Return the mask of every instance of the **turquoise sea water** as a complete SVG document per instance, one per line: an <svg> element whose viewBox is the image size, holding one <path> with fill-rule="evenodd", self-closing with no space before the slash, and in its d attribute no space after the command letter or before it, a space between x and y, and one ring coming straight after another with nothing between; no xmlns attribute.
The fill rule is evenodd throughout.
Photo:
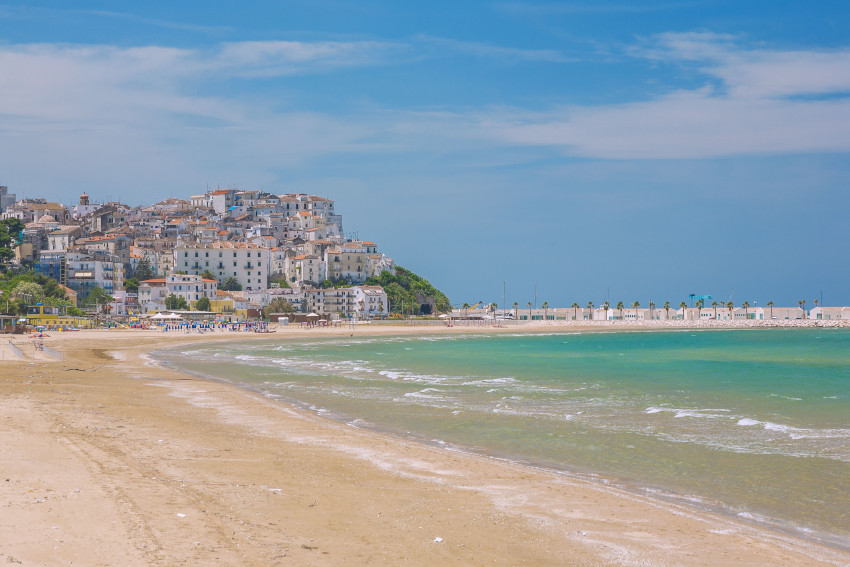
<svg viewBox="0 0 850 567"><path fill-rule="evenodd" d="M850 547L850 331L841 329L766 330L397 337L218 343L185 351L161 352L162 357L188 370L247 386L357 425L590 477L661 498L668 498L780 528L846 548Z"/></svg>

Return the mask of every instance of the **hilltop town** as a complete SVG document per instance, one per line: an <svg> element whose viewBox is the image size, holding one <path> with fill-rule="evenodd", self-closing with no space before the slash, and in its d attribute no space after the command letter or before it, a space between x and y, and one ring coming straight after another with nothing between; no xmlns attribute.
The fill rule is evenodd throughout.
<svg viewBox="0 0 850 567"><path fill-rule="evenodd" d="M365 285L368 279L395 273L394 261L380 252L375 241L345 239L342 218L330 198L304 194L273 194L256 190L216 189L184 199L170 198L148 206L131 207L118 202L95 203L84 193L73 207L39 198L18 199L5 187L0 187L0 219L18 219L23 226L11 262L18 266L31 266L35 273L52 278L64 287L73 304L81 304L93 294L109 298L98 310L117 319L174 309L197 310L213 313L229 322L255 318L269 305L285 313L320 314L329 318L362 319L386 316L390 310L387 294L380 285Z"/></svg>

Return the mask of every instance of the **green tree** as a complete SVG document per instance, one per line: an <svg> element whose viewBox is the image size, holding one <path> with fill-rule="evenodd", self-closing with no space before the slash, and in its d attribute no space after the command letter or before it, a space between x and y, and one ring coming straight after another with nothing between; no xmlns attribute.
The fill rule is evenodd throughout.
<svg viewBox="0 0 850 567"><path fill-rule="evenodd" d="M124 281L124 289L129 293L138 293L139 280L135 278L131 278Z"/></svg>
<svg viewBox="0 0 850 567"><path fill-rule="evenodd" d="M215 275L208 269L206 269L200 276L204 279L217 281L217 279Z"/></svg>
<svg viewBox="0 0 850 567"><path fill-rule="evenodd" d="M41 285L32 281L23 281L15 286L11 293L13 297L24 301L30 304L34 304L42 301L44 297L44 290Z"/></svg>
<svg viewBox="0 0 850 567"><path fill-rule="evenodd" d="M528 320L531 321L532 319L532 309L533 305L531 301L530 300L527 304L527 309L528 307L529 313Z"/></svg>
<svg viewBox="0 0 850 567"><path fill-rule="evenodd" d="M607 321L608 315L607 311L608 311L610 307L610 303L606 300L601 306L605 311L605 318Z"/></svg>
<svg viewBox="0 0 850 567"><path fill-rule="evenodd" d="M573 320L575 321L577 318L577 309L579 308L579 304L575 302L570 306L574 309L574 315Z"/></svg>
<svg viewBox="0 0 850 567"><path fill-rule="evenodd" d="M148 258L145 256L138 263L134 272L134 278L138 281L143 281L147 280L154 279L156 275Z"/></svg>
<svg viewBox="0 0 850 567"><path fill-rule="evenodd" d="M223 291L241 291L242 287L237 278L232 276L225 279L219 287Z"/></svg>
<svg viewBox="0 0 850 567"><path fill-rule="evenodd" d="M669 319L669 312L671 305L669 301L665 301L664 305L663 303L663 308L665 309L666 313L666 319L670 320Z"/></svg>
<svg viewBox="0 0 850 567"><path fill-rule="evenodd" d="M177 296L173 293L166 297L165 304L166 309L171 310L188 310L188 305L185 298L181 296Z"/></svg>
<svg viewBox="0 0 850 567"><path fill-rule="evenodd" d="M637 311L640 306L639 302L638 301L634 301L632 305L633 310L634 308L635 316L635 320L636 322L638 318L638 314Z"/></svg>
<svg viewBox="0 0 850 567"><path fill-rule="evenodd" d="M770 307L770 318L773 319L773 310L774 302L772 301L768 301L766 305L769 307Z"/></svg>
<svg viewBox="0 0 850 567"><path fill-rule="evenodd" d="M682 309L683 313L682 319L686 321L687 315L687 303L683 301L682 301L679 306Z"/></svg>
<svg viewBox="0 0 850 567"><path fill-rule="evenodd" d="M514 314L514 319L516 320L518 317L518 303L516 302L514 302L512 308L513 306Z"/></svg>
<svg viewBox="0 0 850 567"><path fill-rule="evenodd" d="M278 298L271 301L268 306L264 309L264 316L269 317L273 314L277 313L288 314L295 313L295 308L290 302L282 298Z"/></svg>
<svg viewBox="0 0 850 567"><path fill-rule="evenodd" d="M715 301L713 301L711 305L714 309L714 318L716 321L717 317L717 311L718 303L715 299Z"/></svg>
<svg viewBox="0 0 850 567"><path fill-rule="evenodd" d="M548 311L549 305L547 301L544 301L542 305L542 307L544 310L544 321L548 320Z"/></svg>
<svg viewBox="0 0 850 567"><path fill-rule="evenodd" d="M593 319L593 313L594 305L592 301L588 301L587 308L589 312L588 316L590 321L594 320Z"/></svg>
<svg viewBox="0 0 850 567"><path fill-rule="evenodd" d="M427 280L405 268L397 266L394 274L388 271L384 271L380 275L371 277L365 281L363 285L374 285L383 287L385 292L390 284L396 284L405 292L405 304L409 298L416 307L417 314L421 310L419 298L425 300L433 298L437 312L445 313L451 311L451 306L448 297L435 287ZM391 299L390 300L394 306L396 302Z"/></svg>
<svg viewBox="0 0 850 567"><path fill-rule="evenodd" d="M280 288L289 288L291 287L289 282L284 274L271 274L268 279L269 284L275 283L279 285Z"/></svg>
<svg viewBox="0 0 850 567"><path fill-rule="evenodd" d="M14 249L21 241L21 234L25 225L19 219L11 218L0 221L0 262L4 263L14 258Z"/></svg>
<svg viewBox="0 0 850 567"><path fill-rule="evenodd" d="M211 307L211 303L208 297L204 296L199 299L195 302L195 311L210 311Z"/></svg>
<svg viewBox="0 0 850 567"><path fill-rule="evenodd" d="M87 307L94 307L98 314L103 311L103 306L114 301L114 298L103 289L99 287L94 287L85 298L82 303Z"/></svg>
<svg viewBox="0 0 850 567"><path fill-rule="evenodd" d="M617 309L619 310L620 314L619 319L622 320L623 318L623 313L624 305L622 301L619 301L617 305Z"/></svg>

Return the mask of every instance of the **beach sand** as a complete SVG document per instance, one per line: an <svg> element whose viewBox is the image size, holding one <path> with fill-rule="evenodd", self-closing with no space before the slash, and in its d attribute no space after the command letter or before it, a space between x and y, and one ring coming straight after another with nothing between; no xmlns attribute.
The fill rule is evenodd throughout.
<svg viewBox="0 0 850 567"><path fill-rule="evenodd" d="M148 357L157 348L215 340L293 340L307 336L351 334L350 330L289 329L268 335L215 333L206 335L124 330L53 333L43 343L64 353L60 362L33 348L31 338L3 336L0 373L0 563L28 565L712 565L850 565L850 554L727 518L541 470L356 429L233 386L180 373ZM420 327L374 327L355 334L424 332ZM25 352L19 361L8 347L8 337ZM426 332L470 332L470 328L442 328Z"/></svg>

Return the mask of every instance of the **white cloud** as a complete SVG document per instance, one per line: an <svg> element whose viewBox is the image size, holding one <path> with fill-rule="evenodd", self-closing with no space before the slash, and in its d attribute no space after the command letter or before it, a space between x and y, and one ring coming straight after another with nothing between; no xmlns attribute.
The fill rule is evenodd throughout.
<svg viewBox="0 0 850 567"><path fill-rule="evenodd" d="M547 113L497 110L483 116L468 116L470 128L509 144L556 147L568 155L613 159L707 158L721 156L850 151L850 97L842 96L850 93L850 51L771 51L763 49L743 49L735 46L733 37L706 33L662 35L632 52L642 57L697 66L706 77L705 86L692 90L678 90L648 101L613 105L559 108Z"/></svg>
<svg viewBox="0 0 850 567"><path fill-rule="evenodd" d="M670 61L694 61L704 63L703 72L722 81L730 96L755 98L764 97L785 97L799 95L825 95L837 93L850 93L850 50L792 51L777 51L741 48L736 45L734 36L704 33L663 34L654 39L653 44L633 51L635 55Z"/></svg>
<svg viewBox="0 0 850 567"><path fill-rule="evenodd" d="M295 42L273 42L264 44L227 44L219 49L207 51L150 46L130 48L37 44L0 47L0 76L4 76L4 88L0 89L0 152L6 184L24 185L36 193L54 190L56 184L100 183L117 187L145 184L160 185L164 179L175 183L232 182L269 182L277 168L299 166L319 156L366 151L372 146L361 142L375 131L362 120L341 118L285 107L280 97L237 97L217 90L218 81L234 79L252 73L269 75L307 73L332 67L369 64L371 55L393 49L358 42L302 44Z"/></svg>

